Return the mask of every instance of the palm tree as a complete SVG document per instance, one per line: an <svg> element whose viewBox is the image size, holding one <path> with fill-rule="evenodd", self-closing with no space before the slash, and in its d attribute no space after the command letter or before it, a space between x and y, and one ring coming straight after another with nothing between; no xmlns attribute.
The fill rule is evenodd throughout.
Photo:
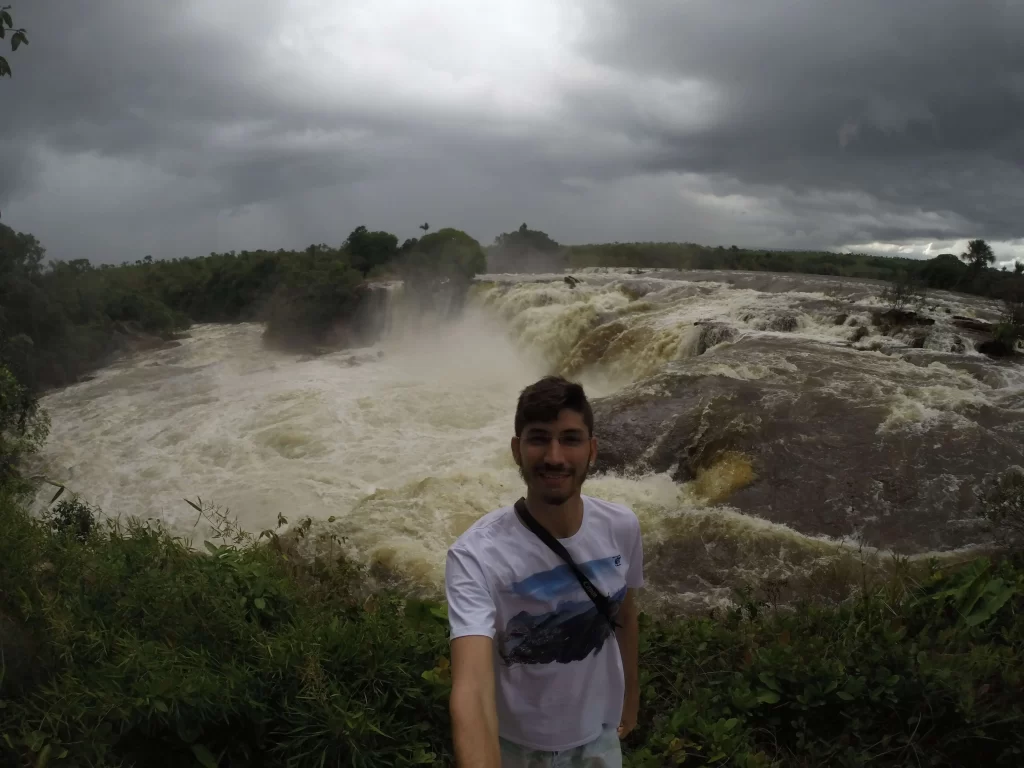
<svg viewBox="0 0 1024 768"><path fill-rule="evenodd" d="M418 227L421 229L426 233L430 226L428 222L423 224Z"/></svg>
<svg viewBox="0 0 1024 768"><path fill-rule="evenodd" d="M972 270L976 272L995 262L995 256L990 246L982 239L969 240L967 251L959 256L970 266Z"/></svg>

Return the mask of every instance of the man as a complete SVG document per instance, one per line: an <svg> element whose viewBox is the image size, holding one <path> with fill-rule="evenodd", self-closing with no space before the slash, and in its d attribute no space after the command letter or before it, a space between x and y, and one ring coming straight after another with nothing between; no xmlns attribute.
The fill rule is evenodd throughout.
<svg viewBox="0 0 1024 768"><path fill-rule="evenodd" d="M523 390L517 404L511 450L527 488L524 511L508 505L484 515L451 546L447 555L446 584L451 630L452 689L450 707L457 764L462 768L534 768L545 766L621 767L620 740L636 726L639 700L635 590L643 585L641 534L635 513L623 506L580 494L597 450L592 411L581 386L558 377L547 377ZM579 574L541 536L561 545L578 568ZM582 583L589 579L596 596L589 596Z"/></svg>

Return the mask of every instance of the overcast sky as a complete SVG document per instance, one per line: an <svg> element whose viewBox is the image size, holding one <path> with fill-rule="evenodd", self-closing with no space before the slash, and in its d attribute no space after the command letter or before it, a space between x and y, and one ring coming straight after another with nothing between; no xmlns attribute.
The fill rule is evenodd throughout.
<svg viewBox="0 0 1024 768"><path fill-rule="evenodd" d="M763 247L846 248L930 255L963 248L965 238L984 237L1004 262L1024 255L1024 4L1016 0L310 0L7 0L31 44L8 56L14 77L0 81L0 210L3 224L37 235L53 258L116 262L151 254L158 259L234 249L301 247L314 242L339 243L358 224L411 237L421 222L464 229L485 244L524 221L564 243L652 240Z"/></svg>

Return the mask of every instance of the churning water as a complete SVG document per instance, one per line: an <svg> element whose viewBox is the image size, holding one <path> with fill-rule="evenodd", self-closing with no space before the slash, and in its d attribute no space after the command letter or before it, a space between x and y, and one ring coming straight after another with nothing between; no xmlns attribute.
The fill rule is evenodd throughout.
<svg viewBox="0 0 1024 768"><path fill-rule="evenodd" d="M744 287L654 273L638 276L615 272L583 274L584 283L572 289L560 276L488 276L476 285L465 312L456 320L442 323L403 317L396 301L388 334L375 346L315 356L291 355L264 349L259 325L199 326L177 347L139 355L100 371L93 379L48 395L43 401L54 422L43 459L47 473L110 515L157 517L178 534L198 541L209 531L183 499L201 499L227 509L249 531L273 528L280 513L293 524L303 516L346 536L351 550L367 562L383 564L428 587L441 581L445 548L480 515L517 497L523 489L509 450L515 400L521 388L551 370L580 377L594 398L639 388L669 362L692 359L726 377L758 379L787 360L696 358L706 348L743 339L781 336L849 348L850 325L836 324L821 281L759 277L763 284ZM749 482L749 469L725 463L717 476L679 484L666 473L606 474L589 479L585 492L630 504L639 515L650 547L695 553L687 579L664 570L654 585L704 601L752 578L817 574L835 560L838 543L709 502L728 497L730 483ZM874 397L890 403L893 424L913 424L1021 389L1017 370L992 371L989 385L938 363L915 388L890 387L880 372ZM847 313L852 319L873 309L872 289L847 285ZM928 341L938 355L953 343L954 332L939 323ZM954 313L975 311L947 297Z"/></svg>

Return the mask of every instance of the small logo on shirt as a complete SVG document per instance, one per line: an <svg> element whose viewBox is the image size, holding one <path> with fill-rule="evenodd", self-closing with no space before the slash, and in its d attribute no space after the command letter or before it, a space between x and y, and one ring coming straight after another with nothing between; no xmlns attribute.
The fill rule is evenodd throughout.
<svg viewBox="0 0 1024 768"><path fill-rule="evenodd" d="M614 557L614 565L617 567L621 565L621 555Z"/></svg>

